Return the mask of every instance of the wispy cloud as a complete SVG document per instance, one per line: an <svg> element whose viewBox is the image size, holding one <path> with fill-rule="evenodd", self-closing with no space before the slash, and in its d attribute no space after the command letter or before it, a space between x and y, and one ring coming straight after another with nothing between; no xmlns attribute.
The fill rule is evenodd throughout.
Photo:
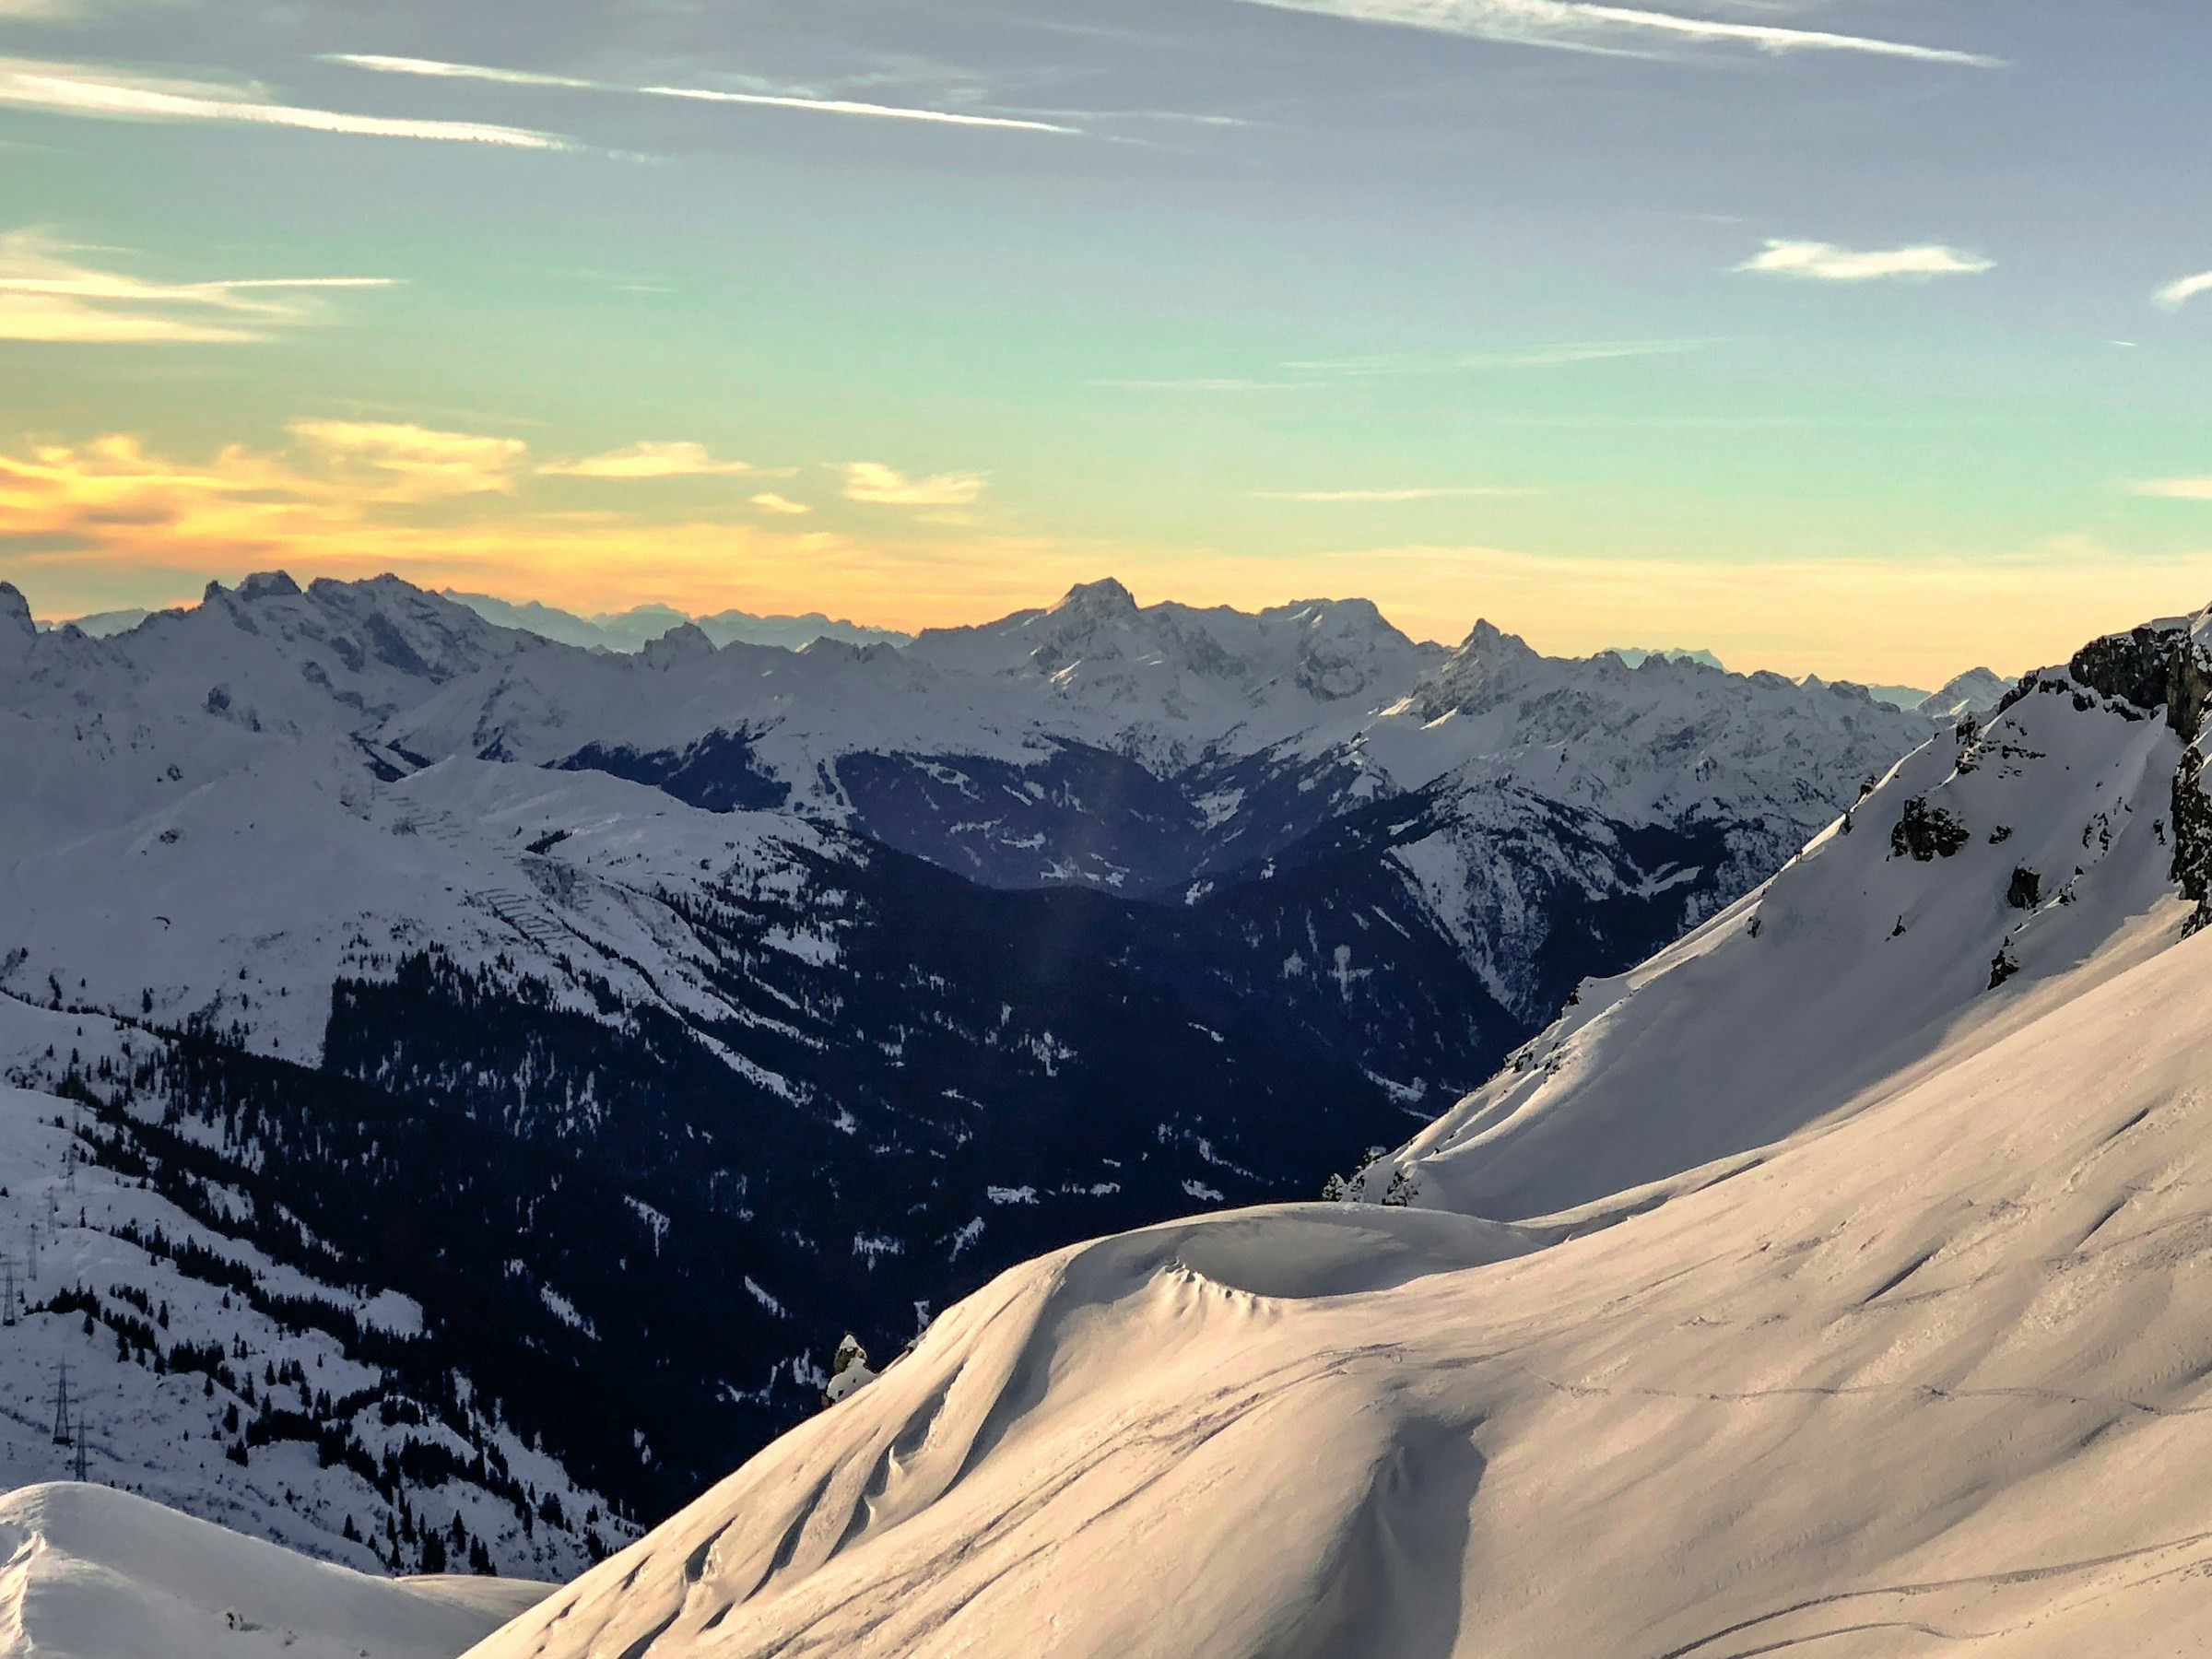
<svg viewBox="0 0 2212 1659"><path fill-rule="evenodd" d="M596 90L621 89L595 80L551 74L462 64L405 56L349 53L326 54L324 61L341 64L372 72L446 79L457 79L509 85Z"/></svg>
<svg viewBox="0 0 2212 1659"><path fill-rule="evenodd" d="M1324 390L1355 381L1559 367L1678 354L1708 348L1721 342L1711 338L1564 342L1499 350L1472 352L1449 350L1385 353L1354 357L1288 360L1277 366L1287 378L1215 377L1093 380L1086 384L1121 390L1190 393L1241 393Z"/></svg>
<svg viewBox="0 0 2212 1659"><path fill-rule="evenodd" d="M2164 309L2178 310L2193 298L2200 294L2212 291L2212 270L2176 280L2159 289L2154 297L2155 302Z"/></svg>
<svg viewBox="0 0 2212 1659"><path fill-rule="evenodd" d="M1977 53L1869 37L1772 25L1719 21L1659 11L1563 0L1250 0L1274 8L1327 15L1359 22L1395 26L1529 45L1587 51L1629 50L1668 43L1746 47L1764 53L1839 52L1977 67L1995 66L2001 60Z"/></svg>
<svg viewBox="0 0 2212 1659"><path fill-rule="evenodd" d="M2172 500L2212 502L2212 477L2185 477L2161 479L2141 480L2128 485L2130 492L2139 496Z"/></svg>
<svg viewBox="0 0 2212 1659"><path fill-rule="evenodd" d="M638 86L433 60L371 54L335 54L328 60L379 73L633 94L639 96L977 128L1011 130L1074 135L1081 130L1057 122L1018 116L968 113L935 109L805 95L795 92L743 91L658 85Z"/></svg>
<svg viewBox="0 0 2212 1659"><path fill-rule="evenodd" d="M691 441L647 441L579 460L547 462L536 469L542 475L607 480L647 480L683 477L749 476L758 471L748 462L715 459L703 444Z"/></svg>
<svg viewBox="0 0 2212 1659"><path fill-rule="evenodd" d="M1255 499L1317 504L1396 504L1451 499L1521 496L1535 493L1527 488L1499 487L1417 487L1407 488L1295 491L1253 491Z"/></svg>
<svg viewBox="0 0 2212 1659"><path fill-rule="evenodd" d="M774 492L763 492L750 497L750 504L760 511L772 515L787 517L803 516L812 512L811 507Z"/></svg>
<svg viewBox="0 0 2212 1659"><path fill-rule="evenodd" d="M976 474L946 474L912 479L880 463L855 462L843 465L845 477L844 494L849 500L863 504L940 508L971 506L978 500L986 484L983 476Z"/></svg>
<svg viewBox="0 0 2212 1659"><path fill-rule="evenodd" d="M390 287L394 279L380 277L253 278L180 283L149 281L83 263L84 252L34 229L0 234L0 338L49 343L229 343L265 340L277 328L309 323L321 313L313 300L317 290Z"/></svg>
<svg viewBox="0 0 2212 1659"><path fill-rule="evenodd" d="M1191 392L1203 394L1264 392L1315 389L1324 383L1317 380L1288 381L1227 377L1194 377L1150 379L1101 379L1084 382L1094 387L1129 391Z"/></svg>
<svg viewBox="0 0 2212 1659"><path fill-rule="evenodd" d="M817 112L825 113L935 124L966 127L1004 129L1075 135L1080 129L1034 119L971 114L843 100L831 100L687 88L650 86L635 88L643 95L717 103Z"/></svg>
<svg viewBox="0 0 2212 1659"><path fill-rule="evenodd" d="M370 116L272 102L259 88L152 78L112 67L7 58L0 60L0 105L78 116L148 122L228 123L302 129L344 135L475 144L552 151L573 147L566 139L529 129L469 122Z"/></svg>
<svg viewBox="0 0 2212 1659"><path fill-rule="evenodd" d="M1939 244L1925 244L1885 250L1851 250L1822 241L1769 239L1763 252L1734 268L1739 271L1778 275L1806 279L1848 282L1983 273L1994 268L1994 261Z"/></svg>
<svg viewBox="0 0 2212 1659"><path fill-rule="evenodd" d="M383 500L422 501L488 493L511 493L527 446L522 440L429 429L408 423L301 419L287 427L293 438L339 472L364 476L382 489Z"/></svg>
<svg viewBox="0 0 2212 1659"><path fill-rule="evenodd" d="M1487 352L1393 353L1354 358L1293 360L1281 365L1289 371L1349 378L1371 378L1491 370L1555 367L1678 354L1707 348L1716 342L1707 339L1659 339L1652 340L1567 342Z"/></svg>

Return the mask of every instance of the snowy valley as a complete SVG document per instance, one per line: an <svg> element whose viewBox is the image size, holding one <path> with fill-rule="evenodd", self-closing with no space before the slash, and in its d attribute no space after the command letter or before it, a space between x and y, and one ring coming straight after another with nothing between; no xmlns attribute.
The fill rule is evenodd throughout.
<svg viewBox="0 0 2212 1659"><path fill-rule="evenodd" d="M1346 1201L1202 1216L1066 1248L1010 1271L939 1318L908 1358L771 1447L646 1538L471 1651L472 1659L581 1659L586 1654L1580 1654L1667 1659L1788 1652L2037 1655L2191 1653L2212 1611L2212 1466L2206 1135L2207 824L2202 727L2212 694L2212 611L2097 641L1892 768L1771 880L1629 973L1596 979L1490 1082L1337 1188Z"/></svg>

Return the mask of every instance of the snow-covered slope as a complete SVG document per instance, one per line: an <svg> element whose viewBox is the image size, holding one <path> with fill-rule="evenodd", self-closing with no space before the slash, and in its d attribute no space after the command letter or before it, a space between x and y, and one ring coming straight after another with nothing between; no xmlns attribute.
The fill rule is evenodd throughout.
<svg viewBox="0 0 2212 1659"><path fill-rule="evenodd" d="M1400 1152L1416 1201L1263 1209L1159 1227L1041 1257L943 1314L912 1353L641 1541L472 1650L472 1659L780 1655L1742 1655L1812 1647L1840 1655L2189 1653L2212 1618L2211 1302L2203 1294L2212 1166L2202 1078L2212 1057L2212 938L2188 935L2204 894L2206 807L2194 748L2212 660L2186 620L2099 643L2032 682L1990 725L1907 762L1771 885L1633 975L1598 987L1495 1087L1533 1091L1496 1120L1559 1125ZM1496 1192L1583 1204L1512 1225L1421 1206ZM1465 1129L1500 1099L1487 1092L1445 1121Z"/></svg>
<svg viewBox="0 0 2212 1659"><path fill-rule="evenodd" d="M66 1483L22 1487L0 1499L0 1654L11 1659L444 1659L538 1600L550 1586L511 1579L434 1577L391 1581L318 1562L99 1485Z"/></svg>
<svg viewBox="0 0 2212 1659"><path fill-rule="evenodd" d="M2004 1019L2038 985L2108 945L2173 894L2174 783L2185 744L2166 720L2060 671L2046 674L1984 725L1969 724L1909 757L1762 888L1628 974L1585 983L1562 1018L1515 1054L1505 1071L1355 1182L1356 1193L1509 1218L1568 1207L1783 1138L1975 1027Z"/></svg>
<svg viewBox="0 0 2212 1659"><path fill-rule="evenodd" d="M436 1560L533 1579L565 1578L595 1558L583 1537L587 1514L606 1546L628 1535L559 1466L488 1413L415 1392L402 1351L422 1335L422 1310L403 1294L331 1285L233 1235L253 1213L254 1199L237 1188L194 1182L192 1212L147 1187L148 1156L127 1124L102 1124L79 1102L0 1086L0 1256L16 1301L0 1326L0 1487L65 1477L81 1451L88 1477L311 1555L369 1571L417 1571L433 1532ZM50 1034L79 1047L88 1065L128 1071L151 1045L80 1021L48 1018ZM575 1524L545 1524L539 1512L549 1497ZM65 1371L69 1444L55 1443Z"/></svg>

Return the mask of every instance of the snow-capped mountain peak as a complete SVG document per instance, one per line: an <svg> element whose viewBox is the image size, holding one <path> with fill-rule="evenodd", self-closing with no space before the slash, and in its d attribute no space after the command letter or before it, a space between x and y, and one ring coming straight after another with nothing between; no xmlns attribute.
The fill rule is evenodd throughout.
<svg viewBox="0 0 2212 1659"><path fill-rule="evenodd" d="M40 634L26 597L11 583L0 580L0 664L21 660Z"/></svg>
<svg viewBox="0 0 2212 1659"><path fill-rule="evenodd" d="M1957 676L1917 705L1914 712L1936 720L1955 720L1967 713L1979 713L1995 706L2014 684L1987 667L1978 666Z"/></svg>

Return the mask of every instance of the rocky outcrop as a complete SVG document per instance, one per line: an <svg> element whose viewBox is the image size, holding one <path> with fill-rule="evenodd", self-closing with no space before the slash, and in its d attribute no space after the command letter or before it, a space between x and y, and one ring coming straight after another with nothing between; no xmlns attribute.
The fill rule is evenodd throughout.
<svg viewBox="0 0 2212 1659"><path fill-rule="evenodd" d="M2203 777L2206 759L2200 745L2193 744L2183 756L2173 779L2171 802L2172 827L2172 877L2184 897L2194 902L2197 907L2187 926L2192 934L2212 922L2212 798L2206 794Z"/></svg>
<svg viewBox="0 0 2212 1659"><path fill-rule="evenodd" d="M2212 701L2212 657L2190 619L2145 625L2091 641L2074 654L2068 673L2079 684L2147 711L2164 707L2169 726L2191 745L2175 771L2171 788L2172 877L2183 894L2198 907L2187 925L2192 933L2212 922L2212 802L2204 790L2205 754L2199 736Z"/></svg>
<svg viewBox="0 0 2212 1659"><path fill-rule="evenodd" d="M1971 838L1967 827L1943 807L1930 807L1924 796L1908 798L1891 835L1892 855L1911 857L1924 863L1957 853Z"/></svg>
<svg viewBox="0 0 2212 1659"><path fill-rule="evenodd" d="M2186 622L2138 626L2128 632L2105 636L2084 646L2069 662L2069 674L2077 683L2147 711L2165 707L2170 726L2185 739L2194 740L2212 702L2212 662Z"/></svg>

